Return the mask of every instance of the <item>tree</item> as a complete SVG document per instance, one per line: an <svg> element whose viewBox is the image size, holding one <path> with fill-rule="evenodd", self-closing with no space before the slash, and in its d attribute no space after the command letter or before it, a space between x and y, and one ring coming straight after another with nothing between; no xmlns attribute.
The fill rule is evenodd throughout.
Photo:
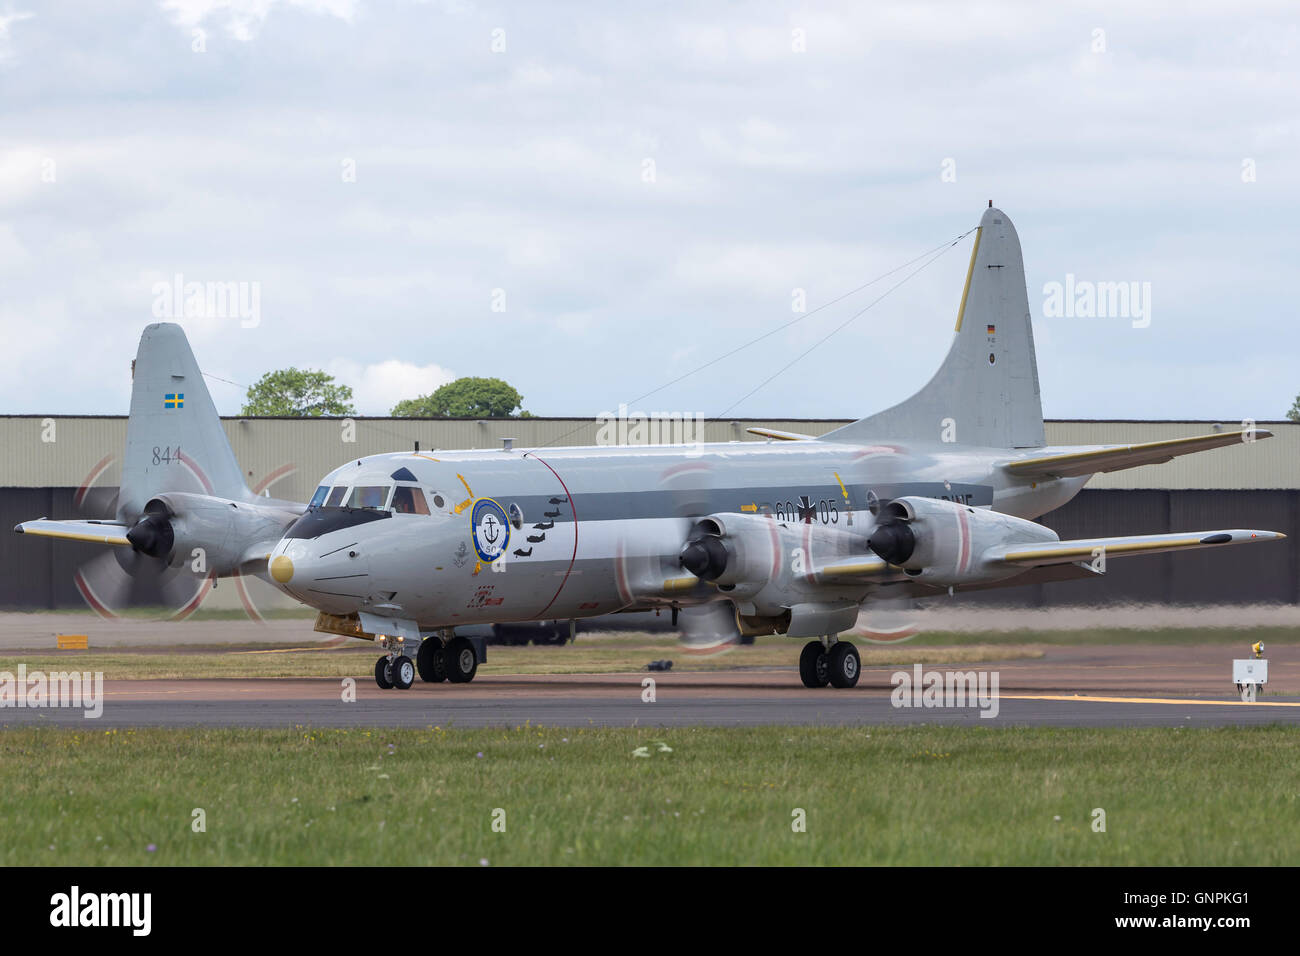
<svg viewBox="0 0 1300 956"><path fill-rule="evenodd" d="M1300 395L1298 395L1291 408L1287 413L1287 418L1292 421L1296 422L1300 422Z"/></svg>
<svg viewBox="0 0 1300 956"><path fill-rule="evenodd" d="M351 387L334 383L333 376L318 370L301 370L292 367L264 374L248 391L246 403L241 410L241 415L255 416L308 417L356 415L356 410L351 401L353 396Z"/></svg>
<svg viewBox="0 0 1300 956"><path fill-rule="evenodd" d="M522 403L522 396L506 382L498 378L463 377L440 387L428 395L399 402L391 411L392 417L511 418ZM517 417L531 417L530 413L520 410Z"/></svg>

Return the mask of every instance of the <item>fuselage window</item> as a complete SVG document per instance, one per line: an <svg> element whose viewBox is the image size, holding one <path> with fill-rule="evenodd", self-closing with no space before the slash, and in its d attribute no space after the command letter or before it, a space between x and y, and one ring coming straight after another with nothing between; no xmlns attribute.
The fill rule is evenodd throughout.
<svg viewBox="0 0 1300 956"><path fill-rule="evenodd" d="M325 507L341 507L347 490L347 486L336 486L331 491L325 503Z"/></svg>
<svg viewBox="0 0 1300 956"><path fill-rule="evenodd" d="M319 507L324 503L329 491L329 486L321 485L315 492L309 504L310 509Z"/></svg>
<svg viewBox="0 0 1300 956"><path fill-rule="evenodd" d="M387 502L390 486L356 486L352 490L348 500L348 507L357 508L383 509Z"/></svg>
<svg viewBox="0 0 1300 956"><path fill-rule="evenodd" d="M395 489L392 504L393 513L428 515L429 511L422 489L404 486L399 486Z"/></svg>

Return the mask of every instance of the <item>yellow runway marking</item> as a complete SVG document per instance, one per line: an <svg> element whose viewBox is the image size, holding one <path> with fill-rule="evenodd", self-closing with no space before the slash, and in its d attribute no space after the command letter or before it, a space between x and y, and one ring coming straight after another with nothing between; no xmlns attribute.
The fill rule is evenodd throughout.
<svg viewBox="0 0 1300 956"><path fill-rule="evenodd" d="M308 651L317 651L342 649L346 645L338 644L332 644L327 646L315 647L299 647L283 649L264 649L226 652L233 655L281 654Z"/></svg>
<svg viewBox="0 0 1300 956"><path fill-rule="evenodd" d="M999 699L1083 702L1130 703L1210 706L1259 706L1282 707L1300 707L1300 701L1287 702L1281 701L1276 702L1258 701L1254 702L1192 699L1115 697L1068 695L1021 695L999 694Z"/></svg>

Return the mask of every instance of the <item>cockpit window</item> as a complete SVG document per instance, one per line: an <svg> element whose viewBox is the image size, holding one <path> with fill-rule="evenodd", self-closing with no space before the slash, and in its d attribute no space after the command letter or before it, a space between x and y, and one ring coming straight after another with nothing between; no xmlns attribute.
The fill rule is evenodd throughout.
<svg viewBox="0 0 1300 956"><path fill-rule="evenodd" d="M360 508L383 509L387 502L390 486L354 486L348 500L347 506L353 508Z"/></svg>
<svg viewBox="0 0 1300 956"><path fill-rule="evenodd" d="M336 486L331 491L325 503L325 507L340 507L342 503L347 490L346 486Z"/></svg>
<svg viewBox="0 0 1300 956"><path fill-rule="evenodd" d="M309 508L315 508L320 507L324 503L330 487L324 485L317 488L312 498L309 503Z"/></svg>
<svg viewBox="0 0 1300 956"><path fill-rule="evenodd" d="M422 489L405 486L398 486L394 492L391 506L394 513L427 515L430 513Z"/></svg>

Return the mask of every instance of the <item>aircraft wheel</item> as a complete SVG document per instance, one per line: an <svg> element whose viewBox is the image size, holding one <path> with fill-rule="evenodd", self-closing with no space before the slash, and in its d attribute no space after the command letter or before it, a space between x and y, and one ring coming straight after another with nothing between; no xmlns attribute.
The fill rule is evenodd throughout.
<svg viewBox="0 0 1300 956"><path fill-rule="evenodd" d="M390 669L387 657L380 657L375 666L375 679L378 686L382 689L391 689L393 686L390 676Z"/></svg>
<svg viewBox="0 0 1300 956"><path fill-rule="evenodd" d="M849 641L840 641L833 645L829 654L829 678L832 685L837 688L853 688L860 678L860 656L854 644Z"/></svg>
<svg viewBox="0 0 1300 956"><path fill-rule="evenodd" d="M416 675L415 665L410 658L404 655L400 655L390 664L389 674L392 685L398 689L408 689L413 685Z"/></svg>
<svg viewBox="0 0 1300 956"><path fill-rule="evenodd" d="M802 649L799 665L800 675L804 686L811 688L824 687L830 682L830 672L829 659L820 641L811 641Z"/></svg>
<svg viewBox="0 0 1300 956"><path fill-rule="evenodd" d="M451 683L462 683L472 681L477 671L478 659L473 643L463 637L454 637L446 646L443 653L447 678Z"/></svg>
<svg viewBox="0 0 1300 956"><path fill-rule="evenodd" d="M447 677L441 642L432 638L422 642L417 652L416 664L419 675L422 680L436 683L444 681Z"/></svg>

